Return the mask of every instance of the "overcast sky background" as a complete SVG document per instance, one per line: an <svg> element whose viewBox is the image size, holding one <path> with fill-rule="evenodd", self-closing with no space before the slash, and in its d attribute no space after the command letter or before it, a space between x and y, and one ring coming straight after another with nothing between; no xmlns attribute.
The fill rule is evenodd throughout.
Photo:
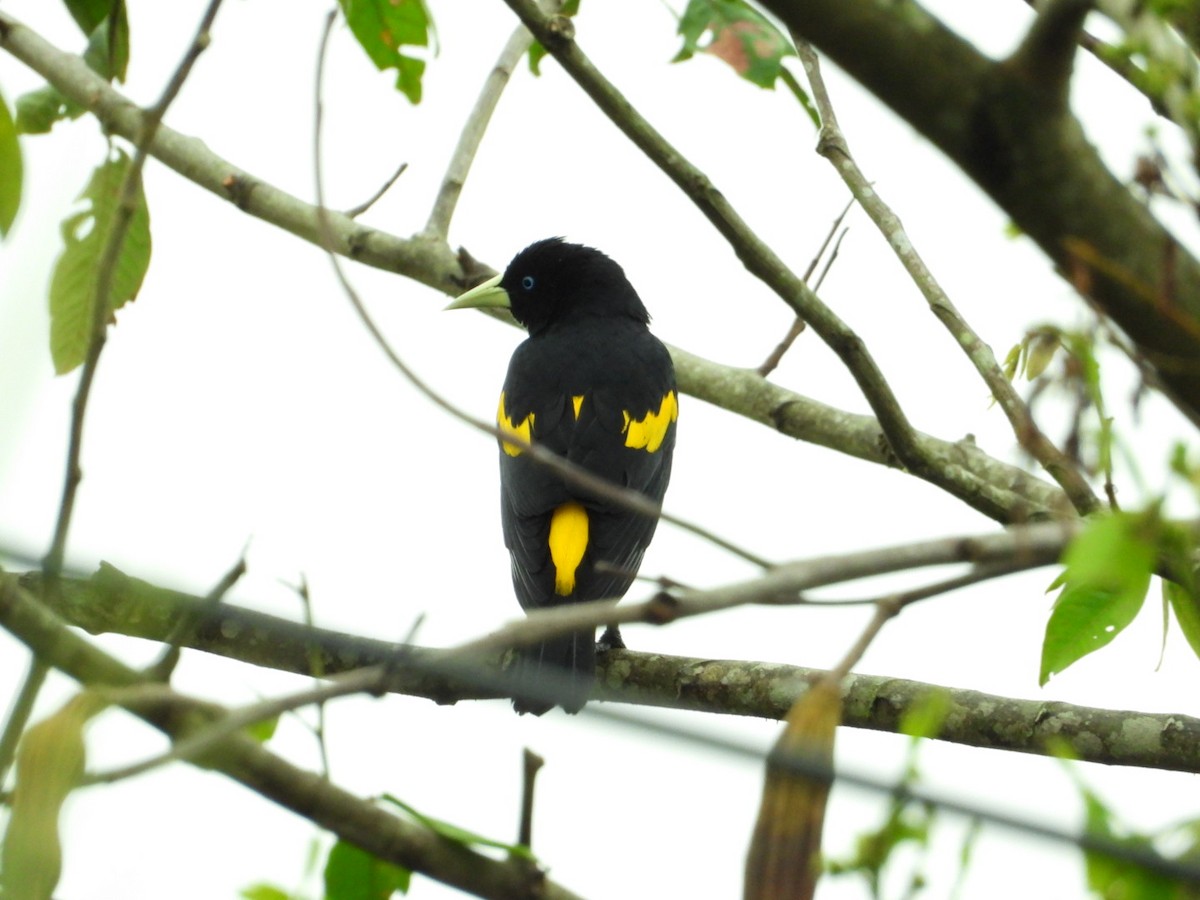
<svg viewBox="0 0 1200 900"><path fill-rule="evenodd" d="M439 646L478 636L518 615L499 529L495 444L438 411L397 373L358 323L321 251L238 211L152 161L145 171L155 250L140 298L120 313L100 367L86 428L83 483L67 556L75 569L92 570L101 559L156 583L204 594L248 546L249 571L228 600L298 619L301 606L290 586L306 577L320 625L399 641L423 614L419 642ZM761 790L761 767L578 716L517 717L500 701L441 708L419 698L341 699L328 710L333 779L363 796L390 792L428 813L500 839L516 836L521 747L543 754L533 846L558 881L588 897L739 897L743 860ZM625 267L665 341L727 365L757 366L790 326L790 310L744 269L699 213L547 60L537 80L522 65L501 102L455 216L450 241L499 269L526 243L555 233L602 248ZM676 147L708 174L750 224L796 271L803 271L848 196L815 148L815 129L790 95L751 87L713 58L668 66L679 44L667 4L587 3L577 24L579 45ZM919 480L803 444L684 396L668 509L777 561L994 529L995 525ZM315 828L220 776L178 764L68 801L62 900L229 897L257 880L295 887ZM885 629L857 670L1018 696L1196 715L1197 660L1175 633L1160 669L1157 587L1138 621L1108 649L1038 689L1038 663L1052 570L917 604ZM47 348L46 289L63 219L105 150L94 121L86 118L23 141L28 178L22 213L0 259L0 544L40 556L54 530L75 376L54 378ZM1006 218L921 138L827 63L830 91L854 153L955 303L1001 358L1031 324L1086 324L1085 307L1028 241L1004 236ZM515 21L503 3L434 3L441 53L428 67L423 104L412 108L338 25L330 48L326 92L326 185L332 207L359 204L404 160L410 168L363 221L402 236L422 228L461 126ZM166 121L248 172L312 201L312 86L319 33L329 2L227 2L204 54ZM866 341L917 428L951 441L972 433L987 452L1017 462L1004 416L859 210L821 295ZM352 264L348 271L395 349L419 374L470 414L489 418L518 332L474 313L442 313L447 297L404 279ZM825 666L838 662L871 614L863 609L744 609L625 635L632 649ZM931 789L1066 827L1081 822L1080 803L1059 762L932 743L920 756ZM962 896L1007 898L1036 879L1042 896L1082 896L1083 864L1076 854L986 827ZM126 95L152 103L189 42L204 3L129 2L133 53ZM1115 173L1127 178L1152 115L1146 103L1085 59L1074 100ZM1197 816L1194 776L1083 766L1080 772L1140 829ZM233 705L298 689L300 679L188 652L174 680L177 688ZM1111 410L1157 492L1170 440L1191 434L1163 401L1148 399L1136 423L1125 400L1131 374L1113 358ZM747 564L664 525L642 571L708 587L753 575ZM855 412L869 411L851 379L810 331L772 377L795 391ZM1018 0L942 1L927 4L989 54L1013 48L1031 13ZM116 712L92 724L89 765L99 770L162 749L162 736ZM884 801L838 787L828 808L827 851L836 857L881 820ZM842 730L839 764L884 777L903 766L904 738ZM37 0L10 0L4 7L64 50L84 43L64 10ZM652 717L769 747L779 724L646 711ZM963 823L949 818L936 841L929 897L948 896ZM269 746L302 766L319 765L313 736L289 718ZM0 633L0 688L7 699L27 664L21 645ZM0 54L0 88L9 102L41 82L14 59ZM132 664L150 662L158 648L112 635L97 641ZM825 881L821 898L867 897L856 879ZM39 708L49 713L76 688L54 676ZM859 597L942 572L844 589ZM412 897L458 896L445 887L417 878ZM1057 440L1067 428L1049 402L1044 423ZM1122 477L1122 501L1137 505L1137 484Z"/></svg>

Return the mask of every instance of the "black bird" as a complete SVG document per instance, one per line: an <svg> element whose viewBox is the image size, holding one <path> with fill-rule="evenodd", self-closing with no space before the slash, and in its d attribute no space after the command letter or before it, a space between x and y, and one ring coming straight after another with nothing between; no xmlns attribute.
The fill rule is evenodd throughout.
<svg viewBox="0 0 1200 900"><path fill-rule="evenodd" d="M666 347L648 331L649 314L619 265L598 250L552 238L533 243L514 258L504 273L464 293L447 308L506 307L530 335L513 353L500 398L497 420L500 430L543 446L616 485L635 489L661 503L670 477L678 411L674 369ZM515 592L524 610L623 596L632 583L658 522L566 483L560 475L530 458L517 444L500 441L501 513L505 543L510 551ZM584 706L594 682L596 651L594 628L528 647L521 655L514 706L519 713L543 714L556 703L572 714ZM602 638L602 647L623 646L614 628ZM521 696L520 683L534 685L537 699Z"/></svg>

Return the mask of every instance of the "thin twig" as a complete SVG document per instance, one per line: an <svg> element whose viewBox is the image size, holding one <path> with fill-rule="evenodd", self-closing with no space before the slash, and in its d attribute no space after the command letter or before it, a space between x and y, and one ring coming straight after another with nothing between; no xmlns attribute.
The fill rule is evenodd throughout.
<svg viewBox="0 0 1200 900"><path fill-rule="evenodd" d="M937 318L956 340L976 369L1008 418L1017 440L1061 486L1078 512L1083 516L1098 509L1100 502L1075 464L1046 437L1036 424L1027 406L1005 376L988 345L974 332L949 299L912 244L899 219L870 184L856 163L841 130L820 70L819 58L811 46L797 36L793 36L823 122L817 151L830 162L891 247Z"/></svg>
<svg viewBox="0 0 1200 900"><path fill-rule="evenodd" d="M770 357L760 366L758 371L761 376L766 377L779 363L805 328L805 324L802 319L796 318L788 333L780 343ZM842 242L849 230L844 228L838 235L831 252L820 274L813 283L812 288L814 292L819 291L824 280L838 256Z"/></svg>
<svg viewBox="0 0 1200 900"><path fill-rule="evenodd" d="M377 693L386 684L386 669L380 665L331 677L324 682L296 692L223 712L218 717L174 743L169 750L138 762L85 776L83 784L110 783L139 775L175 761L195 762L211 751L224 739L253 725L312 704L320 705L333 698L361 693ZM144 684L131 687L98 690L102 697L135 712L145 709L179 704L190 699L163 684Z"/></svg>
<svg viewBox="0 0 1200 900"><path fill-rule="evenodd" d="M533 37L523 25L517 27L507 41L496 63L490 72L460 135L458 143L451 158L425 228L425 234L443 240L447 238L451 220L472 164L496 106L516 66L532 44Z"/></svg>
<svg viewBox="0 0 1200 900"><path fill-rule="evenodd" d="M345 211L343 215L349 219L354 219L361 215L371 208L378 200L382 198L409 166L407 162L403 162L376 192L364 202Z"/></svg>
<svg viewBox="0 0 1200 900"><path fill-rule="evenodd" d="M324 776L328 779L331 775L331 771L326 738L326 728L325 701L316 702L316 722L312 729L317 742ZM302 575L300 583L295 589L302 603L304 625L310 630L315 630L316 626L309 586L306 577ZM319 653L310 648L311 674L315 682L326 677L323 661Z"/></svg>
<svg viewBox="0 0 1200 900"><path fill-rule="evenodd" d="M20 738L32 713L33 707L49 672L50 668L41 658L34 656L30 661L29 668L6 719L3 734L0 734L0 788L2 788L7 774L13 763Z"/></svg>
<svg viewBox="0 0 1200 900"><path fill-rule="evenodd" d="M544 758L525 747L523 753L522 776L522 799L517 844L532 849L533 812L534 806L536 776L544 764Z"/></svg>
<svg viewBox="0 0 1200 900"><path fill-rule="evenodd" d="M196 627L201 618L209 613L222 602L224 597L246 571L246 548L244 547L236 562L221 578L205 598L205 607L193 616L179 618L165 641L167 646L157 661L147 667L146 674L158 681L168 682L180 658L180 648L187 634Z"/></svg>
<svg viewBox="0 0 1200 900"><path fill-rule="evenodd" d="M757 369L759 376L766 377L777 367L785 354L806 327L804 319L797 317L786 336ZM826 251L854 202L852 197L832 223L825 237L802 277L807 284L810 280L820 260ZM830 260L830 265L837 254L837 246L840 246L841 238L840 236ZM812 287L814 293L818 290L824 274ZM824 271L828 273L828 263ZM842 237L846 234L843 230Z"/></svg>
<svg viewBox="0 0 1200 900"><path fill-rule="evenodd" d="M1070 846L1133 864L1149 871L1189 884L1200 884L1200 868L1190 860L1163 857L1148 844L1126 841L1120 842L1093 832L1077 832L1045 825L1045 817L1035 818L975 804L895 782L879 775L853 771L841 766L835 768L807 753L776 753L771 756L772 762L787 771L818 782L843 784L890 796L897 801L928 805L969 818L1006 828L1026 836ZM592 704L583 709L580 715L606 720L635 730L643 739L649 733L762 764L764 753L763 749L722 736Z"/></svg>
<svg viewBox="0 0 1200 900"><path fill-rule="evenodd" d="M974 566L967 573L917 588L874 599L875 611L874 616L839 663L828 674L840 683L859 662L874 639L886 623L896 616L906 607L917 602L1020 571L1024 567L1011 561L1000 561ZM843 603L861 603L865 601L844 600Z"/></svg>
<svg viewBox="0 0 1200 900"><path fill-rule="evenodd" d="M457 407L435 390L415 373L391 346L370 315L358 293L350 282L332 245L332 238L327 209L324 204L324 183L321 160L323 106L321 96L325 49L334 13L327 18L317 67L314 124L314 152L318 223L335 276L366 329L380 348L409 383L445 412L476 429L519 447L541 465L551 469L568 483L631 511L666 521L764 569L770 569L772 562L695 524L663 511L661 506L635 490L622 487L597 476L540 445L530 443L513 434L502 432L495 425L473 417Z"/></svg>
<svg viewBox="0 0 1200 900"><path fill-rule="evenodd" d="M805 603L801 592L862 578L937 565L968 562L978 565L973 574L944 580L910 593L914 600L953 590L966 584L1055 563L1082 525L1075 520L1018 527L999 533L967 538L948 538L784 563L756 578L711 589L658 594L646 601L617 605L615 600L603 600L531 611L524 619L514 621L485 636L455 646L450 653L451 658L479 658L514 647L525 646L577 630L633 623L660 624L749 604L787 605Z"/></svg>

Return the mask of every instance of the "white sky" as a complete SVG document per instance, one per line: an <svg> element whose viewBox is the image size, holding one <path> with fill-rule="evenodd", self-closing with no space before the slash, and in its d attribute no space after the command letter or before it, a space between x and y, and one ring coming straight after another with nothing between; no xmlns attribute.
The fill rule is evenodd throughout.
<svg viewBox="0 0 1200 900"><path fill-rule="evenodd" d="M249 571L229 600L284 615L300 615L289 585L308 577L319 624L396 640L424 613L419 640L435 646L474 637L518 615L499 529L494 444L443 415L398 376L359 325L319 250L261 223L151 162L145 175L155 243L151 268L138 302L121 313L102 362L87 422L83 484L68 554L73 565L91 569L102 559L154 582L204 594L250 541ZM501 839L516 835L521 746L544 754L533 844L558 881L589 897L736 897L761 783L761 768L561 713L517 719L505 701L440 708L420 699L341 700L328 711L334 780L363 796L389 792L436 816ZM756 366L790 325L790 311L743 268L698 213L547 61L540 81L521 68L503 99L454 219L451 240L497 268L531 240L557 233L602 248L625 266L664 340L728 365ZM814 154L814 129L788 93L759 91L710 58L670 67L678 43L667 6L627 1L585 5L577 39L597 64L798 271L803 269L848 195L829 165ZM669 508L777 561L994 528L991 523L917 480L790 440L685 396ZM177 765L68 802L62 900L229 897L255 881L297 885L314 827L219 776ZM1050 570L916 605L883 632L858 670L1019 696L1197 715L1195 658L1176 635L1158 672L1158 595L1116 644L1039 689L1036 681ZM85 119L24 142L28 180L22 214L0 257L0 543L42 554L54 527L74 379L52 376L44 297L62 220L104 149L93 120ZM1005 217L909 128L827 65L829 85L851 148L961 311L1001 357L1033 323L1083 324L1083 307L1028 242L1004 236ZM402 236L421 229L467 111L515 22L500 2L433 6L442 50L427 72L424 103L413 109L338 26L328 64L326 158L330 204L348 208L370 195L402 160L410 169L363 220ZM253 174L311 201L312 80L325 3L228 2L213 38L166 122ZM1016 460L1002 414L859 211L821 296L864 337L917 427L951 441L970 433L993 455ZM396 349L427 380L472 414L488 417L518 334L479 315L441 313L447 298L407 280L351 264L351 276ZM837 662L865 622L867 611L742 609L657 630L629 628L631 648L823 666ZM934 743L921 756L932 788L1069 827L1081 808L1057 762ZM1082 896L1083 870L1078 856L985 828L963 896L1008 898L1036 875L1044 896ZM151 103L188 42L204 4L133 2L129 97ZM1076 93L1094 139L1121 178L1129 174L1150 110L1110 76L1086 64ZM1091 767L1083 774L1139 828L1156 828L1196 814L1193 776ZM297 689L300 679L186 652L175 686L231 705ZM748 576L748 566L664 525L642 569L703 587ZM831 353L807 332L773 377L791 389L854 412L868 408ZM1016 0L963 4L929 3L990 53L1011 49L1029 12ZM1117 386L1111 409L1157 490L1168 440L1188 433L1163 402L1150 401L1136 424ZM138 759L164 746L161 737L117 712L90 729L90 765L99 768ZM880 820L883 801L838 788L830 804L826 849L837 856ZM904 739L845 730L839 736L839 762L881 776L899 771ZM53 3L11 0L5 8L64 49L83 46L76 27ZM778 724L655 712L654 716L769 746ZM952 819L936 839L929 897L947 896L962 828ZM313 737L290 719L269 746L302 765L317 766ZM0 691L7 699L26 667L21 646L0 633ZM12 58L0 54L0 88L9 101L40 82ZM155 647L110 636L98 642L134 664L152 659ZM825 881L821 898L866 897L857 880ZM71 694L74 685L56 676L43 696L43 713ZM412 897L457 895L418 877ZM1136 503L1137 489L1125 478L1121 498ZM1114 362L1114 386L1129 379Z"/></svg>

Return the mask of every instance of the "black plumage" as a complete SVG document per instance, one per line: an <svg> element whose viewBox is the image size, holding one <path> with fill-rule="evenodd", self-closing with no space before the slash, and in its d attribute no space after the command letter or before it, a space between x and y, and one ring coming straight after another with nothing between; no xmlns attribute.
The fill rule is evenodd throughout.
<svg viewBox="0 0 1200 900"><path fill-rule="evenodd" d="M451 306L507 306L530 335L513 353L496 416L501 430L536 442L614 484L637 490L660 503L669 482L676 433L677 399L674 371L667 349L648 331L649 314L619 265L597 250L552 238L535 243L517 255L502 275L466 293ZM580 490L512 444L500 442L501 510L504 538L511 555L513 588L526 611L566 603L621 597L629 589L658 521L632 512L606 499ZM537 698L518 695L513 704L519 712L543 713L553 705L547 695L569 712L578 712L591 692L596 664L595 632L588 629L523 650L518 672L536 686ZM605 643L619 645L619 634L606 632Z"/></svg>

